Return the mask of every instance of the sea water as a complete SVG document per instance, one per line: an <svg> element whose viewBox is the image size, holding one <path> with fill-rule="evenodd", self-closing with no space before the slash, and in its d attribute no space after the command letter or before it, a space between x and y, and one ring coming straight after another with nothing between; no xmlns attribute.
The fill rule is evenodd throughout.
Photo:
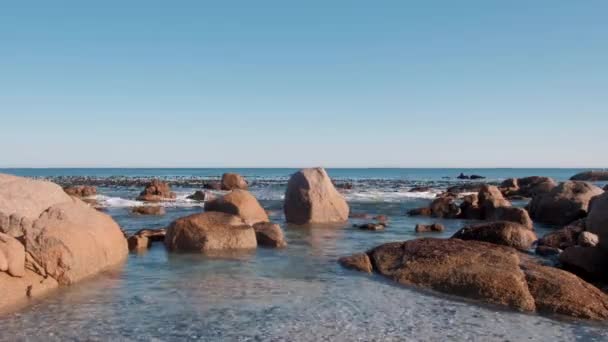
<svg viewBox="0 0 608 342"><path fill-rule="evenodd" d="M468 222L461 220L448 220L405 216L406 210L427 205L436 194L448 187L466 182L455 178L460 172L485 176L487 182L499 182L505 178L539 175L565 180L582 170L565 169L328 169L330 176L337 182L351 182L354 189L342 190L354 213L382 214L390 216L390 227L380 232L362 231L351 226L366 220L352 219L341 227L314 226L305 228L285 224L281 208L287 179L294 169L5 169L0 172L67 182L94 180L99 183L97 200L128 234L143 228L164 228L174 219L202 211L202 205L185 197L200 188L200 181L216 179L224 172L239 172L251 182L251 190L284 230L289 247L280 250L263 248L225 258L210 258L198 255L168 254L162 244L156 244L147 252L130 255L123 265L75 285L65 288L19 311L0 317L0 341L111 340L137 341L141 340L268 341L435 341L458 340L488 341L547 340L580 341L608 340L608 326L604 324L521 313L395 284L381 277L344 269L336 262L339 257L366 250L385 242L406 240L425 236L448 237ZM161 178L181 185L172 187L179 199L166 205L166 216L139 216L130 214L130 207L142 204L134 199L142 189L138 184L151 178ZM415 234L416 223L440 222L446 226L446 232ZM415 186L431 186L430 191L415 193L406 191ZM537 234L541 235L556 227L536 225Z"/></svg>

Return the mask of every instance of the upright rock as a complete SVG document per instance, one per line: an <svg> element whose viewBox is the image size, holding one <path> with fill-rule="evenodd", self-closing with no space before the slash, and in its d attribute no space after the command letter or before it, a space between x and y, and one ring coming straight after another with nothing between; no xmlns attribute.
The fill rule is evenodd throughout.
<svg viewBox="0 0 608 342"><path fill-rule="evenodd" d="M298 224L343 222L348 220L349 207L345 199L334 187L329 177L323 168L310 168L299 171L292 175L288 183L285 196L284 209L287 222Z"/></svg>
<svg viewBox="0 0 608 342"><path fill-rule="evenodd" d="M244 190L248 190L248 184L246 180L240 175L236 173L223 173L221 181L221 189L224 190L228 190L228 191L237 189Z"/></svg>
<svg viewBox="0 0 608 342"><path fill-rule="evenodd" d="M586 226L588 231L599 236L599 246L608 251L608 192L606 192L601 195L593 199L589 209L589 214L586 221Z"/></svg>
<svg viewBox="0 0 608 342"><path fill-rule="evenodd" d="M175 199L176 197L175 193L172 192L170 187L168 183L157 180L152 180L145 188L140 194L137 200L151 202L155 202L171 200Z"/></svg>
<svg viewBox="0 0 608 342"><path fill-rule="evenodd" d="M244 249L252 249L257 247L256 235L252 226L246 224L240 217L221 212L206 212L188 216L177 220L171 223L167 229L164 242L168 250L179 252L194 252L207 254L225 250Z"/></svg>
<svg viewBox="0 0 608 342"><path fill-rule="evenodd" d="M603 190L596 186L586 182L576 181L565 181L554 188L548 193L534 196L528 207L528 210L532 219L548 224L565 225L587 215L588 208L590 200L595 196L602 194Z"/></svg>
<svg viewBox="0 0 608 342"><path fill-rule="evenodd" d="M209 201L205 204L205 211L214 211L227 213L241 217L247 224L252 225L261 222L270 222L266 212L254 196L249 192L245 190L236 190L232 190L232 191L220 198Z"/></svg>

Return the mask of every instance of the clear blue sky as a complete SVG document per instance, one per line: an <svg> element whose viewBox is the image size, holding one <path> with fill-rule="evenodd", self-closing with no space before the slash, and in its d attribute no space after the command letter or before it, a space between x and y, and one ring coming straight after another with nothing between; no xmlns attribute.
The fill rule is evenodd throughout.
<svg viewBox="0 0 608 342"><path fill-rule="evenodd" d="M526 167L608 167L608 1L486 1L327 1L103 1L3 1L0 6L0 167L121 166L279 166Z"/></svg>

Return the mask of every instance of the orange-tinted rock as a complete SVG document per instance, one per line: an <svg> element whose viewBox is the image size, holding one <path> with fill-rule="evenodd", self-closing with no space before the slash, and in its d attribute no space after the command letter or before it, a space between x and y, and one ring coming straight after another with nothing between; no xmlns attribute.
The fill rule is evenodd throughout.
<svg viewBox="0 0 608 342"><path fill-rule="evenodd" d="M359 253L353 255L340 258L339 262L343 267L360 271L368 273L372 273L372 266L369 258L367 254L363 253Z"/></svg>
<svg viewBox="0 0 608 342"><path fill-rule="evenodd" d="M94 196L98 193L96 187L92 186L87 186L81 185L79 186L73 186L65 187L64 190L68 195L75 196L81 198Z"/></svg>
<svg viewBox="0 0 608 342"><path fill-rule="evenodd" d="M511 247L522 250L529 249L537 238L535 233L528 228L517 223L504 221L483 223L467 226L461 229L451 237L464 240L471 240L482 241L505 246Z"/></svg>
<svg viewBox="0 0 608 342"><path fill-rule="evenodd" d="M247 224L252 225L261 222L270 222L267 214L255 197L249 192L245 190L237 190L232 191L220 198L209 201L205 204L205 211L214 211L227 213L241 217Z"/></svg>
<svg viewBox="0 0 608 342"><path fill-rule="evenodd" d="M176 197L175 193L172 192L170 187L168 183L157 180L152 180L145 188L140 194L137 200L151 202L157 202L161 201L174 200Z"/></svg>
<svg viewBox="0 0 608 342"><path fill-rule="evenodd" d="M258 245L261 246L276 248L283 248L287 246L282 229L278 224L267 222L256 223L253 227L254 228Z"/></svg>
<svg viewBox="0 0 608 342"><path fill-rule="evenodd" d="M234 189L247 190L248 188L248 184L246 180L240 175L235 173L225 173L222 175L221 186L221 190L236 190Z"/></svg>

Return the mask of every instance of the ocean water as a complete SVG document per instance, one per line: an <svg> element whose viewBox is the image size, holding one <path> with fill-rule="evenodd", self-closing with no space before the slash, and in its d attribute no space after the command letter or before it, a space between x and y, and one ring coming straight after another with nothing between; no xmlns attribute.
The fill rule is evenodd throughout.
<svg viewBox="0 0 608 342"><path fill-rule="evenodd" d="M535 341L608 341L608 325L582 321L520 313L394 284L376 275L368 275L342 268L336 262L339 257L368 249L384 242L405 240L425 236L448 237L468 222L461 220L446 220L405 216L406 210L427 205L436 194L449 186L468 182L454 179L461 172L486 176L486 182L498 182L506 178L542 175L564 181L582 169L330 169L328 173L337 183L353 182L353 189L342 190L354 213L383 214L390 216L390 226L383 232L361 231L351 226L366 220L354 219L340 227L316 226L304 228L285 224L281 208L286 182L293 169L0 169L0 172L50 179L64 183L94 183L98 185L98 202L129 234L143 228L165 227L174 219L202 211L202 205L184 198L199 188L202 181L217 178L224 172L239 172L250 181L252 191L271 215L271 219L282 225L289 247L281 250L259 248L255 251L223 258L168 254L160 243L143 254L130 254L123 265L76 285L66 288L17 312L0 317L0 340L13 341L97 340L128 341L178 341L182 340L223 341L443 341L447 340L500 341L530 340ZM161 217L132 215L129 208L140 203L134 200L142 188L141 183L151 178L161 178L171 182L179 200L166 204L167 214ZM441 222L448 228L442 233L414 234L415 223ZM415 186L431 186L428 192L414 193L406 191ZM537 234L542 235L555 227L536 225Z"/></svg>

